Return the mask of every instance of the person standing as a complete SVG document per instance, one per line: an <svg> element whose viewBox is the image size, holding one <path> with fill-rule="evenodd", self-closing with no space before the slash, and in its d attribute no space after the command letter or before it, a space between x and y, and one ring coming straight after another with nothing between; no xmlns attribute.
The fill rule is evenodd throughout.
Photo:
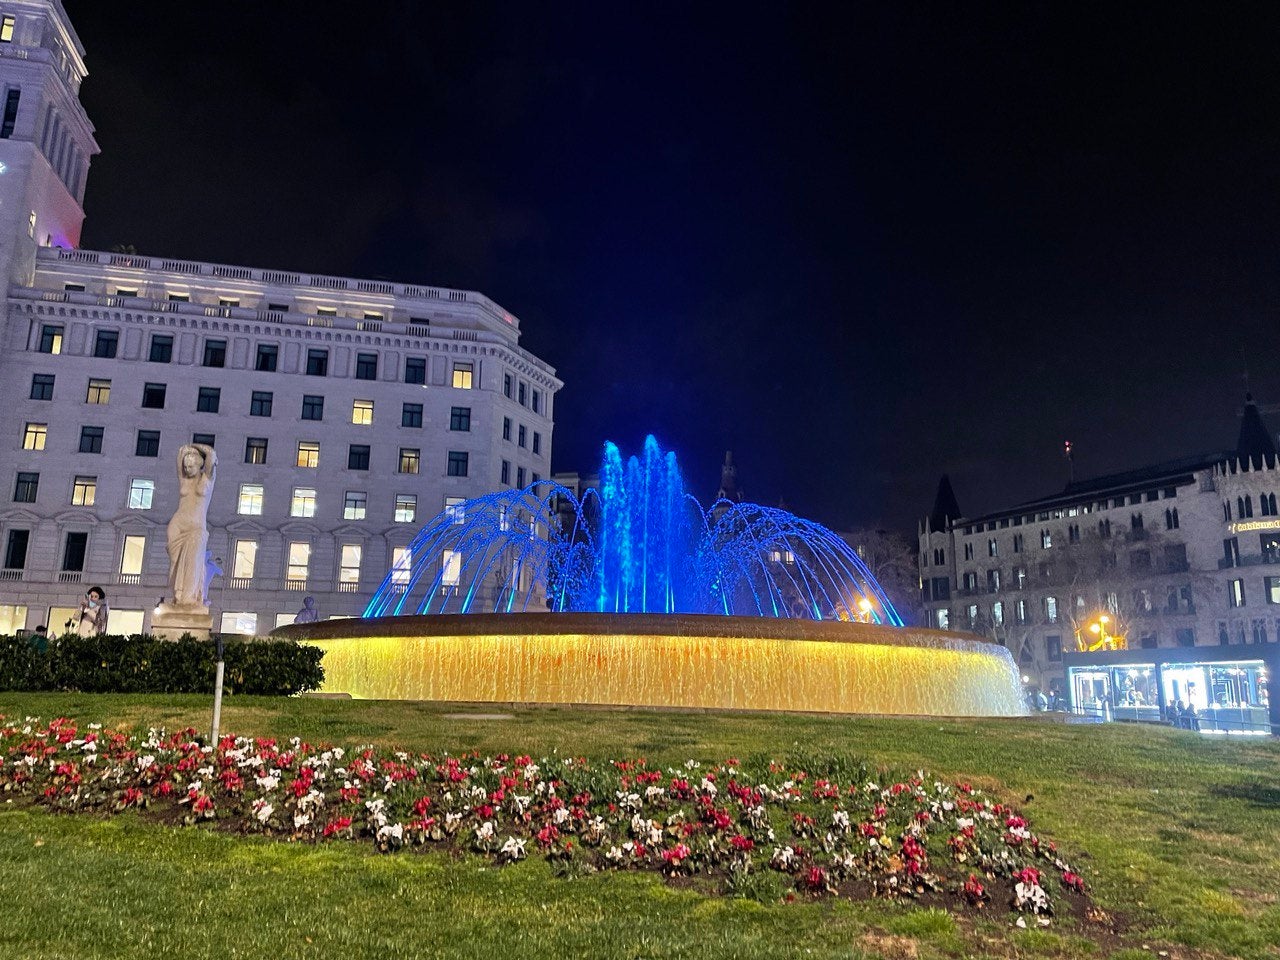
<svg viewBox="0 0 1280 960"><path fill-rule="evenodd" d="M100 586L94 586L87 591L79 606L79 615L76 627L76 633L82 637L94 636L106 633L109 614L109 608L105 598L105 592Z"/></svg>

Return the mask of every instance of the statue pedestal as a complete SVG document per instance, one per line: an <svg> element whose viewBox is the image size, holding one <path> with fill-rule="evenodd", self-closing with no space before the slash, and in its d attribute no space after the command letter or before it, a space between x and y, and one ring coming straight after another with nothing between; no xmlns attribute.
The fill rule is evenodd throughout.
<svg viewBox="0 0 1280 960"><path fill-rule="evenodd" d="M151 633L159 638L173 640L179 639L185 634L189 634L199 640L209 640L212 626L212 618L208 608L203 606L177 606L169 604L161 604L153 614Z"/></svg>

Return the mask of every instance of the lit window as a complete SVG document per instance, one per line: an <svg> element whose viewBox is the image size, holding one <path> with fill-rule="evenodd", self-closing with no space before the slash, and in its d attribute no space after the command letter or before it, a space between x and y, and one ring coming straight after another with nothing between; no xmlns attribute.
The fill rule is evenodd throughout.
<svg viewBox="0 0 1280 960"><path fill-rule="evenodd" d="M298 443L296 464L298 467L311 468L318 468L318 464L320 451L320 444L317 442L301 441Z"/></svg>
<svg viewBox="0 0 1280 960"><path fill-rule="evenodd" d="M447 465L447 476L466 477L468 473L469 454L464 451L450 451L448 454Z"/></svg>
<svg viewBox="0 0 1280 960"><path fill-rule="evenodd" d="M407 547L393 547L392 582L399 585L407 585L410 580L413 560L411 548Z"/></svg>
<svg viewBox="0 0 1280 960"><path fill-rule="evenodd" d="M49 401L53 399L53 392L55 381L55 375L34 374L32 380L30 399L34 400Z"/></svg>
<svg viewBox="0 0 1280 960"><path fill-rule="evenodd" d="M266 464L266 459L268 442L266 438L250 437L246 439L245 457L243 461L247 464Z"/></svg>
<svg viewBox="0 0 1280 960"><path fill-rule="evenodd" d="M447 497L445 503L445 513L453 523L458 524L465 522L465 499L457 497Z"/></svg>
<svg viewBox="0 0 1280 960"><path fill-rule="evenodd" d="M367 512L367 493L362 491L347 491L345 495L343 516L345 520L364 520Z"/></svg>
<svg viewBox="0 0 1280 960"><path fill-rule="evenodd" d="M362 559L362 544L343 544L341 548L340 569L339 583L359 584L360 580L360 571Z"/></svg>
<svg viewBox="0 0 1280 960"><path fill-rule="evenodd" d="M1229 581L1228 597L1229 595L1229 606L1233 608L1242 607L1246 605L1245 601L1244 584L1243 579L1233 579Z"/></svg>
<svg viewBox="0 0 1280 960"><path fill-rule="evenodd" d="M241 484L239 490L237 513L241 515L261 515L263 511L264 495L264 487L260 484Z"/></svg>
<svg viewBox="0 0 1280 960"><path fill-rule="evenodd" d="M23 438L23 449L30 450L45 450L48 429L47 424L27 422L25 426Z"/></svg>
<svg viewBox="0 0 1280 960"><path fill-rule="evenodd" d="M15 21L15 17L11 15L6 15L0 22L0 42L11 42L14 34Z"/></svg>
<svg viewBox="0 0 1280 960"><path fill-rule="evenodd" d="M292 494L290 513L292 517L314 517L316 510L316 490L309 488L294 488Z"/></svg>
<svg viewBox="0 0 1280 960"><path fill-rule="evenodd" d="M420 471L420 463L421 459L420 450L415 448L400 448L399 459L399 468L398 472L405 474L418 474Z"/></svg>
<svg viewBox="0 0 1280 960"><path fill-rule="evenodd" d="M257 633L257 614L253 612L225 612L221 614L220 629L221 634L252 636Z"/></svg>
<svg viewBox="0 0 1280 960"><path fill-rule="evenodd" d="M1052 547L1052 538L1051 533L1048 529L1041 530L1041 536L1042 548L1047 549Z"/></svg>
<svg viewBox="0 0 1280 960"><path fill-rule="evenodd" d="M395 502L394 521L400 523L413 523L416 518L416 495L401 495L396 496Z"/></svg>
<svg viewBox="0 0 1280 960"><path fill-rule="evenodd" d="M128 508L135 510L148 510L152 508L155 486L155 481L151 479L135 478L130 480Z"/></svg>
<svg viewBox="0 0 1280 960"><path fill-rule="evenodd" d="M358 425L371 425L373 421L374 402L369 400L353 400L352 423Z"/></svg>
<svg viewBox="0 0 1280 960"><path fill-rule="evenodd" d="M64 328L59 325L43 325L38 350L43 353L50 354L60 354L63 341Z"/></svg>
<svg viewBox="0 0 1280 960"><path fill-rule="evenodd" d="M86 397L86 403L100 405L105 405L109 403L111 388L111 379L89 379Z"/></svg>
<svg viewBox="0 0 1280 960"><path fill-rule="evenodd" d="M445 549L442 554L442 575L441 582L443 587L456 587L460 581L462 562L462 555L460 551Z"/></svg>
<svg viewBox="0 0 1280 960"><path fill-rule="evenodd" d="M96 498L96 476L75 476L73 484L72 504L82 506L93 506Z"/></svg>
<svg viewBox="0 0 1280 960"><path fill-rule="evenodd" d="M126 535L124 538L120 569L120 575L135 577L141 575L145 548L146 539L144 535Z"/></svg>
<svg viewBox="0 0 1280 960"><path fill-rule="evenodd" d="M455 362L453 365L452 380L452 387L460 389L472 389L473 381L473 365L469 362Z"/></svg>
<svg viewBox="0 0 1280 960"><path fill-rule="evenodd" d="M311 546L309 542L290 542L288 551L287 580L295 582L305 582L309 575L309 565Z"/></svg>
<svg viewBox="0 0 1280 960"><path fill-rule="evenodd" d="M471 412L471 408L465 407L452 407L450 418L450 431L470 431Z"/></svg>
<svg viewBox="0 0 1280 960"><path fill-rule="evenodd" d="M316 306L315 310L316 316L337 317L337 310L335 307L321 306Z"/></svg>
<svg viewBox="0 0 1280 960"><path fill-rule="evenodd" d="M236 540L232 572L233 578L251 578L255 576L256 557L258 550L258 542L254 540Z"/></svg>
<svg viewBox="0 0 1280 960"><path fill-rule="evenodd" d="M38 493L39 473L35 472L19 472L16 479L13 502L32 503L36 502Z"/></svg>

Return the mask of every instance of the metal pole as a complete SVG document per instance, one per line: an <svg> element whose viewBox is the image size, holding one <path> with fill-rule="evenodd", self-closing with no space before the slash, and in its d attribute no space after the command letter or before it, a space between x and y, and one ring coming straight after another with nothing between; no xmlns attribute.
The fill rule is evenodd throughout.
<svg viewBox="0 0 1280 960"><path fill-rule="evenodd" d="M224 675L224 650L222 637L219 635L216 641L217 651L217 656L212 724L211 742L216 751L219 735Z"/></svg>

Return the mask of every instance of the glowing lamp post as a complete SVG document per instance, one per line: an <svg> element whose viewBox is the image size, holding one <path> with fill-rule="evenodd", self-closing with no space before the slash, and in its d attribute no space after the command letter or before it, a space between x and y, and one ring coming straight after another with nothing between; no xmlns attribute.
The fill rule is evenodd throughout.
<svg viewBox="0 0 1280 960"><path fill-rule="evenodd" d="M1084 651L1125 649L1126 645L1125 637L1108 632L1107 625L1111 622L1110 617L1105 614L1099 614L1095 621L1089 624L1087 630L1098 638L1090 644L1084 637L1080 637L1078 647Z"/></svg>

